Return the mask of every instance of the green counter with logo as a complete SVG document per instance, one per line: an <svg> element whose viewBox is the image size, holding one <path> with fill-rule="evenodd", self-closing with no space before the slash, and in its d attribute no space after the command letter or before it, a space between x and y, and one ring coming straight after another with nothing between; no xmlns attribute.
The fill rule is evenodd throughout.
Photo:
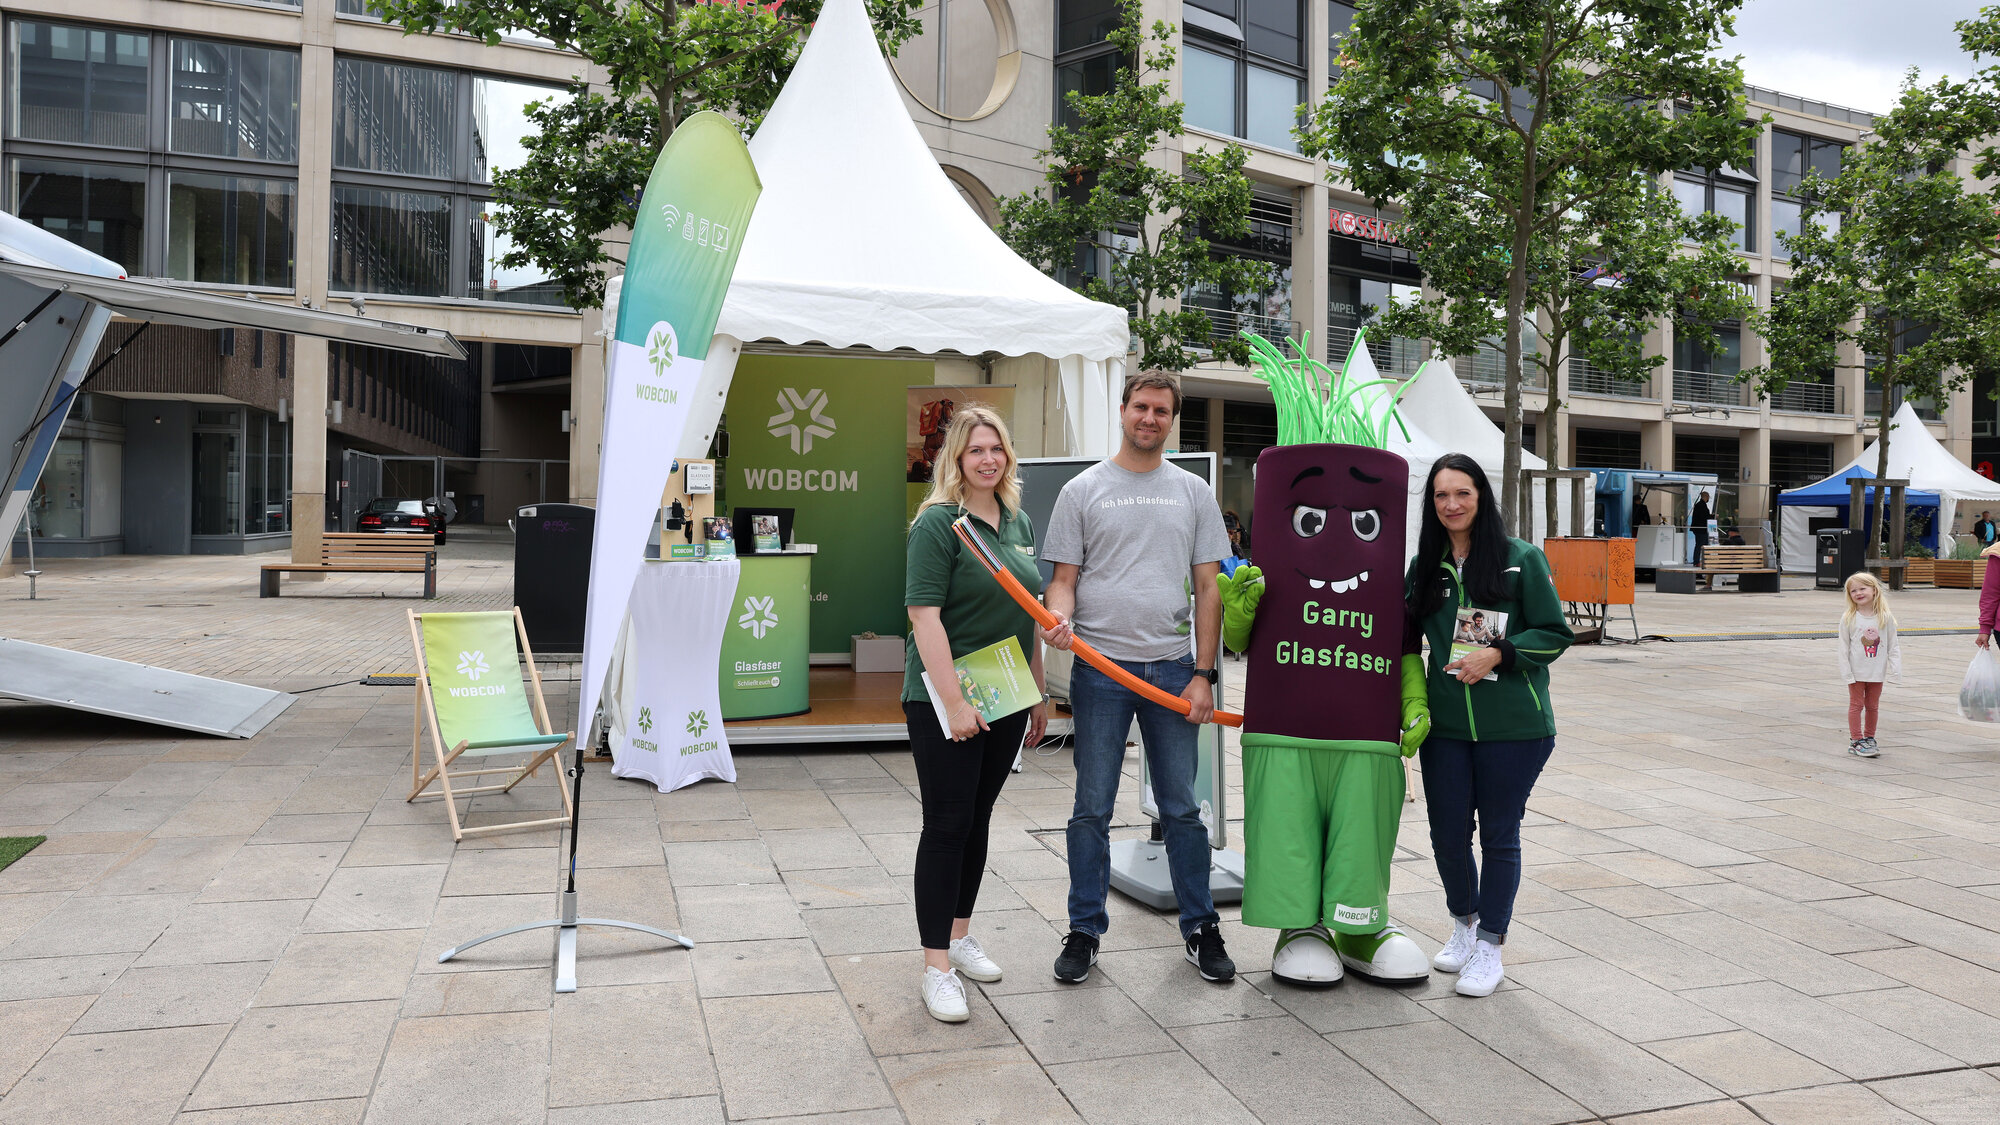
<svg viewBox="0 0 2000 1125"><path fill-rule="evenodd" d="M741 572L730 619L721 648L719 675L722 719L733 721L791 716L809 712L810 598L812 553L784 552L742 556L739 560Z"/></svg>

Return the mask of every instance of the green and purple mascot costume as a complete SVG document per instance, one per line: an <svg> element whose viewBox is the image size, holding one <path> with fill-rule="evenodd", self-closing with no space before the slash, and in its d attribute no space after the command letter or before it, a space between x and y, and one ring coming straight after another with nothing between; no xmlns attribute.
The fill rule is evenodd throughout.
<svg viewBox="0 0 2000 1125"><path fill-rule="evenodd" d="M1388 381L1355 382L1323 363L1283 358L1266 340L1251 336L1254 370L1272 386L1279 422L1279 443L1260 454L1255 471L1256 562L1219 579L1224 607L1224 643L1249 659L1242 732L1246 868L1242 918L1246 925L1278 930L1273 976L1300 985L1328 985L1342 978L1344 965L1365 976L1394 983L1425 978L1428 958L1388 918L1387 897L1405 787L1402 759L1414 753L1430 727L1422 658L1405 655L1404 569L1409 466L1385 447L1390 424L1398 425Z"/></svg>

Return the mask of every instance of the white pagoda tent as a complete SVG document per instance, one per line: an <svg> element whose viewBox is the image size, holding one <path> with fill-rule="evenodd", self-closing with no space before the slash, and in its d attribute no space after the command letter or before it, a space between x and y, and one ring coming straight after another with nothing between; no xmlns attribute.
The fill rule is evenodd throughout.
<svg viewBox="0 0 2000 1125"><path fill-rule="evenodd" d="M1421 427L1443 450L1468 454L1485 470L1498 492L1504 460L1505 438L1503 430L1490 420L1456 376L1447 360L1434 359L1424 362L1402 393L1400 411L1405 420ZM1544 488L1538 485L1532 492L1533 511L1527 538L1538 543L1546 531ZM1558 526L1562 534L1569 535L1572 489L1567 481L1558 481ZM1595 481L1586 481L1584 534L1594 533ZM1521 469L1548 469L1547 460L1525 448L1521 452Z"/></svg>
<svg viewBox="0 0 2000 1125"><path fill-rule="evenodd" d="M1945 449L1907 401L1891 417L1887 479L1908 479L1911 488L1939 494L1938 531L1947 534L1953 533L1959 503L2000 506L2000 483L1980 475ZM1781 526L1782 554L1788 571L1811 571L1813 546L1809 520L1836 515L1836 509L1807 506L1782 507ZM1850 468L1861 467L1873 475L1876 469L1880 439L1869 444L1859 456L1808 488L1845 476Z"/></svg>
<svg viewBox="0 0 2000 1125"><path fill-rule="evenodd" d="M1085 299L1040 272L1010 250L964 201L913 124L860 0L828 0L790 77L749 147L763 187L717 327L717 336L680 455L702 456L715 429L742 344L756 342L997 357L995 382L1041 383L1052 374L1060 386L1063 443L1070 456L1104 456L1116 449L1116 405L1130 338L1125 309Z"/></svg>

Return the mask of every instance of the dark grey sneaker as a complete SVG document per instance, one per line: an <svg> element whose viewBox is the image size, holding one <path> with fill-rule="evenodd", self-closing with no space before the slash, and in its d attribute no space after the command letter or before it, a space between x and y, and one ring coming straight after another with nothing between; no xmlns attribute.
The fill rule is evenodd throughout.
<svg viewBox="0 0 2000 1125"><path fill-rule="evenodd" d="M1876 746L1873 738L1863 738L1852 741L1849 751L1854 756L1866 758L1873 758L1879 756L1879 750Z"/></svg>
<svg viewBox="0 0 2000 1125"><path fill-rule="evenodd" d="M1096 961L1099 943L1097 937L1078 931L1073 931L1064 938L1063 951L1055 961L1054 974L1058 981L1073 984L1085 982Z"/></svg>
<svg viewBox="0 0 2000 1125"><path fill-rule="evenodd" d="M1202 978L1214 982L1227 982L1233 980L1237 968L1228 956L1217 923L1209 922L1200 926L1186 941L1186 960L1196 966Z"/></svg>

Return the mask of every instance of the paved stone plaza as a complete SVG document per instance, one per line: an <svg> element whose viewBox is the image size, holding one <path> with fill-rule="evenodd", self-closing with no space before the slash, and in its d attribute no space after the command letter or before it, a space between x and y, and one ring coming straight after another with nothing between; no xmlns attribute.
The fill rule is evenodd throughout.
<svg viewBox="0 0 2000 1125"><path fill-rule="evenodd" d="M255 740L228 741L0 702L0 834L51 837L0 877L0 1121L45 1123L842 1122L1576 1122L1981 1122L2000 1121L2000 735L1958 719L1953 700L1971 643L1962 635L1907 639L1904 684L1887 689L1878 761L1849 758L1831 640L1736 640L1578 648L1554 666L1559 748L1531 804L1523 883L1502 992L1482 1001L1456 997L1446 976L1411 991L1348 982L1306 993L1269 980L1270 933L1224 922L1242 977L1230 987L1202 983L1183 960L1173 920L1115 899L1101 967L1079 988L1052 980L1068 885L1062 851L1073 777L1067 750L1034 756L1002 795L976 931L1008 976L973 989L971 1022L946 1027L923 1013L909 884L920 813L906 750L802 747L739 752L741 780L662 795L597 768L588 776L580 883L584 913L680 928L700 944L691 953L618 932L584 931L580 992L552 997L547 934L507 939L440 966L437 952L494 927L554 915L561 862L554 830L452 843L438 805L407 805L412 690L348 685L308 693ZM46 563L36 603L23 577L0 579L0 634L296 690L411 666L404 610L504 607L512 589L507 549L455 537L441 565L439 601L420 602L416 577L351 575L257 599L254 558L148 558ZM1839 596L1797 588L1781 595L1641 596L1642 630L1680 634L1831 628ZM1391 906L1429 951L1447 931L1420 802L1408 807ZM1968 626L1976 594L1922 589L1895 601L1904 628ZM536 779L471 819L558 805L552 782ZM573 666L553 664L552 705L573 708ZM1144 829L1130 792L1119 804L1126 835Z"/></svg>

